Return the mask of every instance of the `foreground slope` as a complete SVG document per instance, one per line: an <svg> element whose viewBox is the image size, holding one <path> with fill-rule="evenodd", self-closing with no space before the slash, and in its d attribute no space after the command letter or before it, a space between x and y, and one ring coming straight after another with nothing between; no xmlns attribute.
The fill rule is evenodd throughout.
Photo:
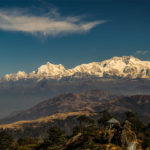
<svg viewBox="0 0 150 150"><path fill-rule="evenodd" d="M77 117L82 115L89 116L91 115L90 112L86 111L80 111L78 112L71 112L63 113L59 113L44 117L38 118L40 119L30 120L25 120L14 122L13 123L0 125L0 128L3 129L23 129L21 128L29 126L32 127L37 127L41 124L45 124L50 122L51 123L55 122L55 120L65 120L69 117Z"/></svg>

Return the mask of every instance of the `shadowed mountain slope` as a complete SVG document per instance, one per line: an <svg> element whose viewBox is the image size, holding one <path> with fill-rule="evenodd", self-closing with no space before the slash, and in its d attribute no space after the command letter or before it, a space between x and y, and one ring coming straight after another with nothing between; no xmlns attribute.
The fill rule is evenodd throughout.
<svg viewBox="0 0 150 150"><path fill-rule="evenodd" d="M110 92L106 92L98 90L92 90L94 91L82 92L84 93L75 94L69 93L60 95L45 101L38 104L31 108L24 111L22 111L18 113L16 112L5 118L0 120L0 123L7 123L16 121L21 120L28 120L35 119L53 114L58 113L68 112L87 111L95 111L94 108L98 105L100 105L107 102L108 100L116 98L118 96L108 93Z"/></svg>
<svg viewBox="0 0 150 150"><path fill-rule="evenodd" d="M16 113L14 113L9 116L5 118L0 120L0 123L8 123L21 120L29 120L36 119L38 118L47 116L58 113L75 112L81 111L98 112L105 110L107 110L114 113L120 113L128 111L132 111L148 117L150 114L150 96L148 95L144 95L124 96L119 96L111 94L111 93L98 90L92 90L94 91L81 92L83 93L75 94L69 93L60 95L40 103L33 107L29 109Z"/></svg>

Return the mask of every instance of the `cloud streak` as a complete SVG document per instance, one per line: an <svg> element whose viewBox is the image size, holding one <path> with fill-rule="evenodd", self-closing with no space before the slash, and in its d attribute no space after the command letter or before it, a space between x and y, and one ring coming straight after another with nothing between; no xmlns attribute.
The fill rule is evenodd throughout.
<svg viewBox="0 0 150 150"><path fill-rule="evenodd" d="M146 55L150 53L148 50L137 50L136 53L138 55Z"/></svg>
<svg viewBox="0 0 150 150"><path fill-rule="evenodd" d="M142 60L150 60L150 50L143 50L145 49L141 50L143 49L135 51L135 53L133 55L138 58Z"/></svg>
<svg viewBox="0 0 150 150"><path fill-rule="evenodd" d="M0 10L0 30L9 31L23 32L28 33L35 34L41 34L45 36L47 35L51 35L56 36L56 35L65 34L82 33L86 32L90 30L98 25L102 24L106 22L105 20L91 21L85 22L82 17L72 16L63 17L57 12L51 12L46 15L39 16L31 14L28 12L24 12L20 10Z"/></svg>

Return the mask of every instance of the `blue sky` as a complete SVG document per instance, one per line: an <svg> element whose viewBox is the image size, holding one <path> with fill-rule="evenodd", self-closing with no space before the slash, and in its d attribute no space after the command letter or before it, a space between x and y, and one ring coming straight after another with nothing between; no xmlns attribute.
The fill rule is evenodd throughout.
<svg viewBox="0 0 150 150"><path fill-rule="evenodd" d="M7 73L13 73L22 70L28 73L37 68L48 61L57 64L63 64L66 68L70 68L80 64L107 59L115 56L132 55L140 58L144 60L150 60L150 0L0 0L0 77Z"/></svg>

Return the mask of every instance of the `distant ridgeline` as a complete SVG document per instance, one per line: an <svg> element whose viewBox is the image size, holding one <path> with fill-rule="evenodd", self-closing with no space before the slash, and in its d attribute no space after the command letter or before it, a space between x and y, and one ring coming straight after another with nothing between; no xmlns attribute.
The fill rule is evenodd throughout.
<svg viewBox="0 0 150 150"><path fill-rule="evenodd" d="M2 79L1 77L1 82L6 81L14 81L32 79L39 81L43 79L54 79L58 80L68 78L72 79L74 78L78 79L79 78L89 78L93 76L93 77L102 78L127 78L134 79L139 78L150 79L150 61L142 61L132 56L125 56L121 57L114 57L110 59L99 62L94 62L87 64L82 64L71 69L66 69L62 64L56 65L48 62L44 65L40 66L37 70L32 72L28 74L23 71L19 71L18 73L14 74L6 74Z"/></svg>

